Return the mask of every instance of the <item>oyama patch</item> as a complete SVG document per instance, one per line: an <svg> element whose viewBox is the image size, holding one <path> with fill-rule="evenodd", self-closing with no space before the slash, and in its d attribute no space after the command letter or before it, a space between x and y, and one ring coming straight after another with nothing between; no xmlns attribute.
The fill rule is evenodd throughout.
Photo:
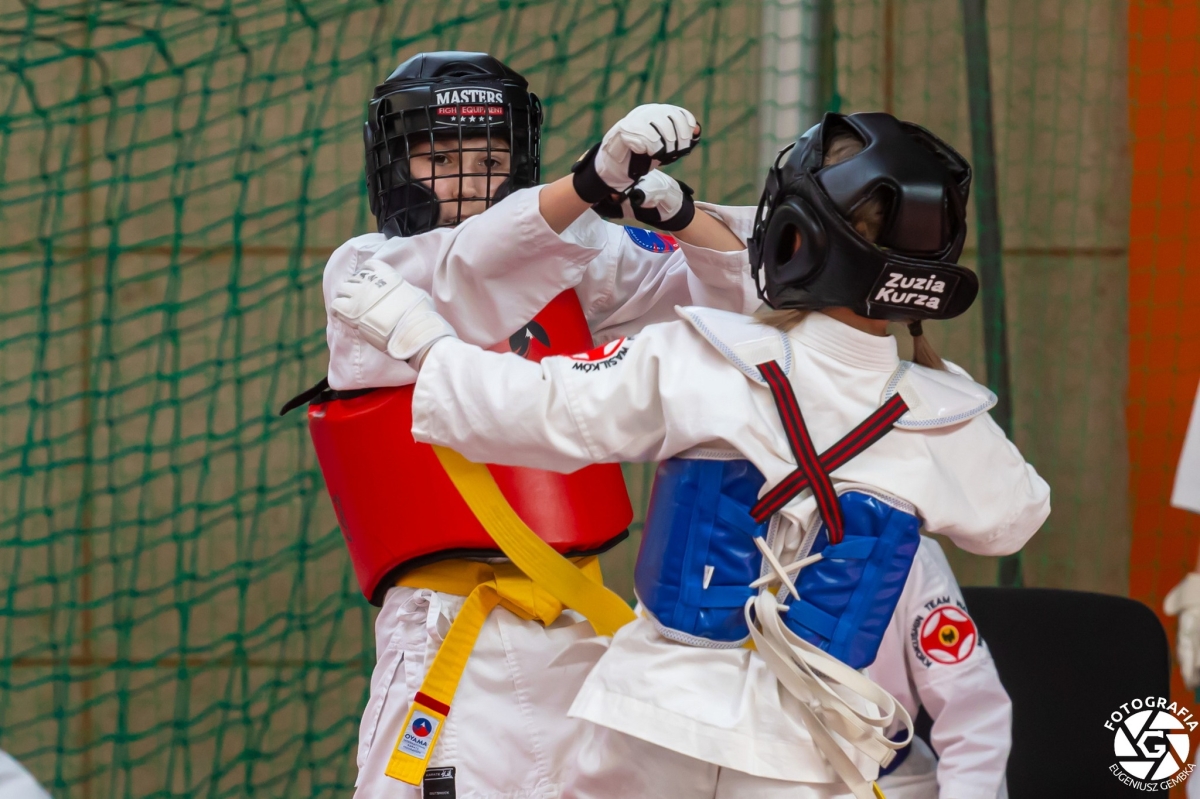
<svg viewBox="0 0 1200 799"><path fill-rule="evenodd" d="M624 359L629 350L629 343L633 338L622 337L595 348L585 353L567 356L572 362L572 370L585 372L592 372L610 368Z"/></svg>
<svg viewBox="0 0 1200 799"><path fill-rule="evenodd" d="M888 263L871 291L868 304L904 310L919 309L931 312L930 316L937 316L946 309L960 279L957 275L940 270Z"/></svg>
<svg viewBox="0 0 1200 799"><path fill-rule="evenodd" d="M911 642L918 657L927 667L935 664L952 665L966 660L973 653L978 641L977 628L963 605L959 602L954 602L948 597L942 597L925 604L929 612L928 616L916 616L911 633Z"/></svg>
<svg viewBox="0 0 1200 799"><path fill-rule="evenodd" d="M426 758L430 744L434 739L433 735L440 723L439 719L429 714L415 709L411 714L411 720L407 729L402 733L397 749L401 752L420 759Z"/></svg>
<svg viewBox="0 0 1200 799"><path fill-rule="evenodd" d="M624 226L626 233L635 244L645 250L656 253L672 252L679 249L679 242L672 236L632 226Z"/></svg>

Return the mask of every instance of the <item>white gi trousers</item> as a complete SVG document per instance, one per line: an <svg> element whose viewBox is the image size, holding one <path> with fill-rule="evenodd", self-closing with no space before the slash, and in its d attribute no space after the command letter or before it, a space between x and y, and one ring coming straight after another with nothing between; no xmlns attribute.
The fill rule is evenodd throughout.
<svg viewBox="0 0 1200 799"><path fill-rule="evenodd" d="M576 761L585 722L567 717L567 711L587 674L604 650L603 644L577 646L559 659L566 648L594 635L590 624L568 611L548 627L524 620L497 606L483 626L454 697L452 708L430 761L429 768L454 767L457 799L547 799L561 796L566 774ZM422 788L388 777L384 772L402 729L410 703L465 598L420 588L394 587L387 594L376 624L377 662L372 677L370 696L361 722L355 799L422 799Z"/></svg>
<svg viewBox="0 0 1200 799"><path fill-rule="evenodd" d="M853 799L841 783L802 783L770 779L711 764L596 724L587 724L577 766L562 795L567 799L720 799Z"/></svg>
<svg viewBox="0 0 1200 799"><path fill-rule="evenodd" d="M936 755L923 740L914 736L909 754L901 765L888 775L879 777L877 783L888 799L939 799L939 788L937 774L938 761Z"/></svg>

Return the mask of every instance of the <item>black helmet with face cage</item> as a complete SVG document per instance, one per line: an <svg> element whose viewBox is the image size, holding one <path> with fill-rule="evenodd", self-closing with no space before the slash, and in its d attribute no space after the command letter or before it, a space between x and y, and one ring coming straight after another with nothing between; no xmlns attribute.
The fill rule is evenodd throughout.
<svg viewBox="0 0 1200 799"><path fill-rule="evenodd" d="M438 200L429 181L414 180L411 168L411 151L418 142L427 142L430 152L454 141L460 153L485 152L488 166L480 172L465 171L457 175L460 185L463 178L488 177L488 196L470 199L484 201L490 206L514 190L537 185L539 179L541 106L525 79L492 56L481 53L446 51L419 54L402 63L374 92L364 127L369 204L381 232L390 237L415 235L439 226L439 219L460 220L463 199ZM511 165L506 173L492 170L490 154L496 149L508 149ZM466 139L484 139L484 144L463 148ZM494 194L490 189L494 177L504 178ZM458 204L456 208L439 213L442 204Z"/></svg>

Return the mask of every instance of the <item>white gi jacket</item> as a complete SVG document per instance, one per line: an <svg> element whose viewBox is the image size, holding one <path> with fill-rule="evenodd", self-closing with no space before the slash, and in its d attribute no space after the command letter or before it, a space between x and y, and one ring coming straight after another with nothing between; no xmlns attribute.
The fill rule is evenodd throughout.
<svg viewBox="0 0 1200 799"><path fill-rule="evenodd" d="M402 278L432 295L438 312L452 324L461 339L487 348L521 328L563 290L575 288L596 342L634 333L649 324L674 318L674 305L699 305L750 313L761 303L749 274L746 251L720 252L679 242L678 250L654 253L635 240L650 241L657 235L604 221L589 209L560 235L553 232L539 212L539 187L517 191L486 211L452 228L439 228L414 236L388 239L379 232L356 237L335 250L324 271L323 288L327 310L341 284L370 260L379 260L397 270ZM327 336L330 353L328 381L337 390L406 385L415 381L417 375L409 366L370 346L355 329L327 313ZM751 234L755 208L696 205L721 220L743 240Z"/></svg>
<svg viewBox="0 0 1200 799"><path fill-rule="evenodd" d="M930 740L941 758L936 760L921 741L893 774L880 778L879 785L890 799L995 799L1001 795L1011 742L1011 702L1001 683L992 658L971 620L955 577L938 542L923 536L911 571L874 663L866 670L870 677L903 704L913 719L922 705L933 720ZM939 638L939 634L947 625L954 631Z"/></svg>
<svg viewBox="0 0 1200 799"><path fill-rule="evenodd" d="M786 334L731 313L687 307L679 311L686 321L650 326L635 338L612 342L584 356L548 358L537 364L445 338L426 356L413 398L414 438L454 448L472 460L572 471L594 462L659 460L681 454L741 453L765 475L764 492L796 469L778 412L752 364L778 360L793 385L818 451L823 451L870 415L897 387L912 409L881 441L831 474L836 488L863 486L898 497L914 505L927 531L945 535L967 551L995 556L1017 551L1049 514L1049 488L984 411L995 401L988 391L962 376L900 364L894 338L869 335L815 312ZM571 714L701 760L759 776L799 782L834 782L837 778L794 711L794 698L782 690L760 656L746 649L701 649L666 640L644 616L620 630L585 682ZM815 516L815 502L806 490L782 510L793 553ZM850 752L865 774L871 761Z"/></svg>
<svg viewBox="0 0 1200 799"><path fill-rule="evenodd" d="M341 284L372 258L391 266L406 280L433 295L437 307L464 340L487 346L504 341L564 290L575 288L595 340L602 341L635 332L648 323L671 318L678 302L749 311L759 303L745 252L719 252L681 243L672 251L659 236L606 222L589 210L558 236L539 213L539 188L517 191L485 212L451 228L440 228L414 236L388 239L379 233L356 237L334 251L324 271L323 290L327 310ZM573 614L566 614L548 630L497 609L485 625L459 687L458 702L434 754L433 765L459 765L457 795L470 797L500 793L515 797L553 794L567 763L573 762L577 722L568 723L565 713L585 666L554 669L547 665L564 648L592 631L572 627ZM357 797L417 797L421 792L385 777L384 768L411 699L463 599L425 589L395 588L388 591L376 624L377 661L359 734ZM404 385L417 379L414 370L370 346L355 330L327 312L330 387L341 390ZM696 205L721 220L739 237L750 236L755 209ZM551 676L562 684L531 699L523 691L499 692L492 686L534 684Z"/></svg>

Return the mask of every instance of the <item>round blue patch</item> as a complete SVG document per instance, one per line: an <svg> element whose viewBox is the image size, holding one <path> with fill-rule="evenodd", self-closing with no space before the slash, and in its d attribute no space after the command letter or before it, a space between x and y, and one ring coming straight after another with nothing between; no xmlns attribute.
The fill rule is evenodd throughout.
<svg viewBox="0 0 1200 799"><path fill-rule="evenodd" d="M679 249L679 244L674 237L653 231L631 226L623 226L626 232L634 243L643 249L656 253L672 252Z"/></svg>

